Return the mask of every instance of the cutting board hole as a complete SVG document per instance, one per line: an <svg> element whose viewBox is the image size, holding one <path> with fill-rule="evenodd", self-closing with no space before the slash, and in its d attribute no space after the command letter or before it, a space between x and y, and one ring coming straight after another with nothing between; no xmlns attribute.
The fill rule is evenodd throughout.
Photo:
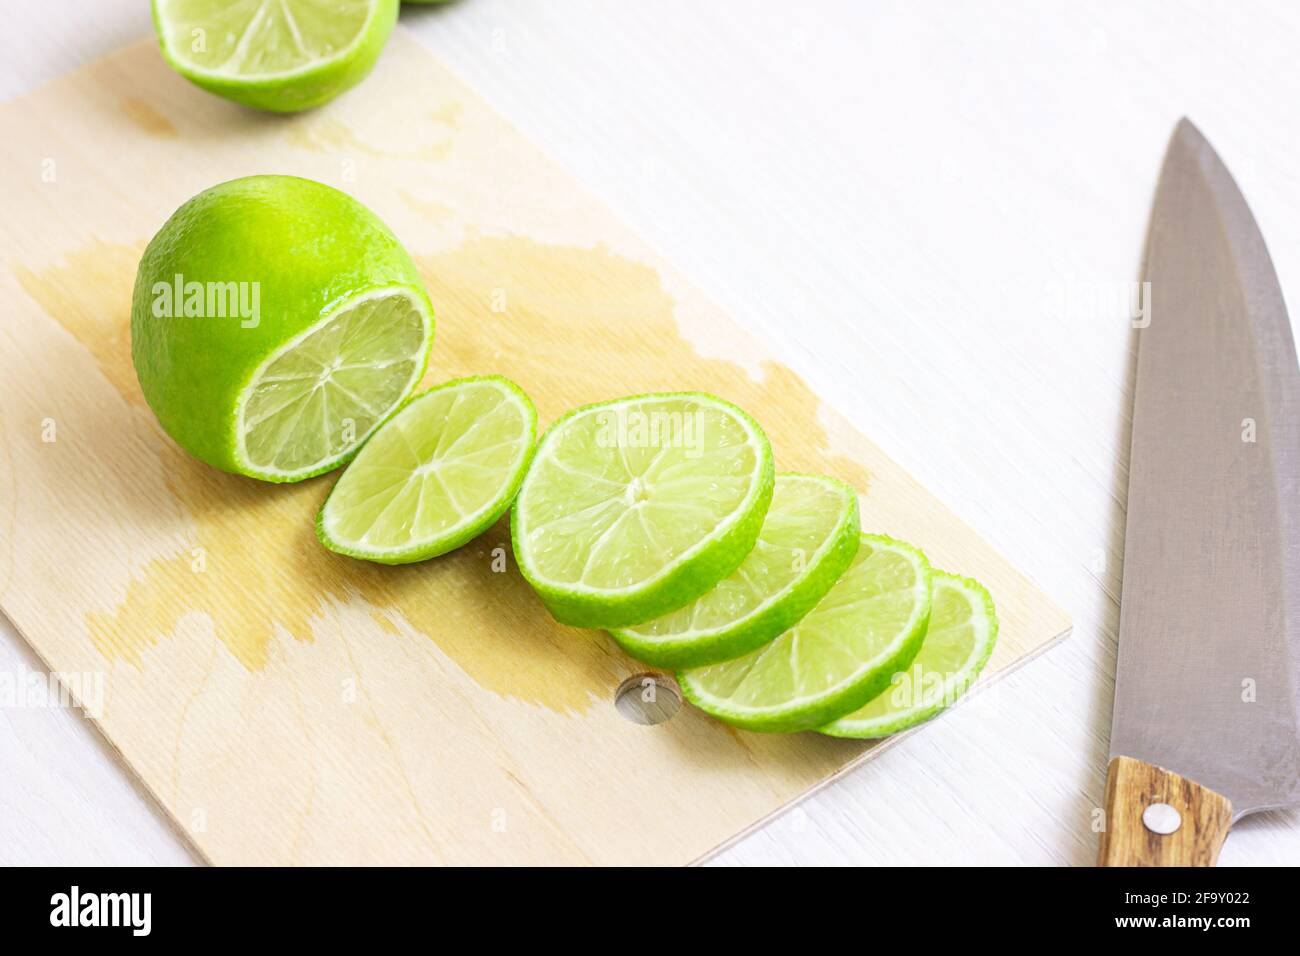
<svg viewBox="0 0 1300 956"><path fill-rule="evenodd" d="M681 708L682 697L675 681L669 676L652 673L641 673L628 678L618 688L615 695L615 706L621 716L628 721L641 725L649 726L663 723L671 719Z"/></svg>

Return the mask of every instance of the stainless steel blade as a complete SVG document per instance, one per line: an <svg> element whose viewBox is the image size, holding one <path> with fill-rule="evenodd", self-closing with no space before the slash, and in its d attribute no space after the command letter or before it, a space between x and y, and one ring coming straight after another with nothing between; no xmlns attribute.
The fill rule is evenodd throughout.
<svg viewBox="0 0 1300 956"><path fill-rule="evenodd" d="M1147 248L1149 325L1139 331L1119 645L1111 751L1162 766L1230 798L1236 817L1261 809L1300 803L1300 373L1286 308L1265 243L1239 189L1211 146L1185 118L1172 136L1156 195Z"/></svg>

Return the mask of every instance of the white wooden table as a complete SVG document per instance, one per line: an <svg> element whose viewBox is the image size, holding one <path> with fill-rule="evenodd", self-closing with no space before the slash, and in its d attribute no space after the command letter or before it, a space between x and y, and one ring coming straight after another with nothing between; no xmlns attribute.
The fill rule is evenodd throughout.
<svg viewBox="0 0 1300 956"><path fill-rule="evenodd" d="M1180 114L1191 116L1237 175L1266 236L1285 291L1300 300L1300 68L1300 6L1278 2L884 2L756 0L464 0L444 8L405 8L401 21L734 315L781 348L787 362L1073 613L1073 638L721 855L718 863L1089 864L1097 851L1091 816L1101 797L1108 738L1121 570L1132 342L1127 307L1164 142ZM0 863L192 863L181 840L85 720L68 710L0 707ZM57 4L6 4L0 16L0 97L12 97L151 31L146 0L64 0ZM1222 864L1300 864L1300 812L1250 817L1229 837ZM40 668L6 621L0 621L0 672Z"/></svg>

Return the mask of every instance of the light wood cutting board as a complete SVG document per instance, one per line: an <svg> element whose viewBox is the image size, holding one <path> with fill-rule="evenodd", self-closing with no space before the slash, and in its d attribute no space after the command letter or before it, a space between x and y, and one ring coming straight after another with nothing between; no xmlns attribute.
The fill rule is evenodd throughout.
<svg viewBox="0 0 1300 956"><path fill-rule="evenodd" d="M163 435L141 397L130 362L128 321L133 272L146 241L179 203L208 185L242 175L275 172L308 176L348 190L381 215L415 255L438 313L429 381L496 370L515 379L534 397L544 424L575 404L643 391L707 388L753 412L771 437L780 469L832 473L860 489L863 526L917 542L938 566L982 579L998 603L1002 634L987 675L1004 673L1068 632L1066 615L750 336L708 302L400 28L372 77L326 109L292 119L254 114L193 89L166 68L148 39L0 108L0 382L0 605L50 668L82 688L99 727L203 856L214 863L684 863L697 860L880 748L812 735L766 736L734 731L687 707L656 728L629 723L612 706L615 687L643 670L602 634L554 625L514 568L504 522L461 551L422 565L384 569L328 554L315 542L311 520L334 477L276 487L220 473L189 458Z"/></svg>

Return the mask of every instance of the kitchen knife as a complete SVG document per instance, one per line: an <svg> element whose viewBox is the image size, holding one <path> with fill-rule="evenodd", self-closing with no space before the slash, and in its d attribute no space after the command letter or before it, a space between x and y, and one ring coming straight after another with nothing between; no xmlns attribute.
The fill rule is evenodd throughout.
<svg viewBox="0 0 1300 956"><path fill-rule="evenodd" d="M1186 118L1173 133L1159 180L1146 249L1148 324L1139 329L1116 686L1100 862L1104 865L1214 865L1231 823L1249 813L1300 803L1300 373L1285 304L1264 240L1239 189L1212 147Z"/></svg>

